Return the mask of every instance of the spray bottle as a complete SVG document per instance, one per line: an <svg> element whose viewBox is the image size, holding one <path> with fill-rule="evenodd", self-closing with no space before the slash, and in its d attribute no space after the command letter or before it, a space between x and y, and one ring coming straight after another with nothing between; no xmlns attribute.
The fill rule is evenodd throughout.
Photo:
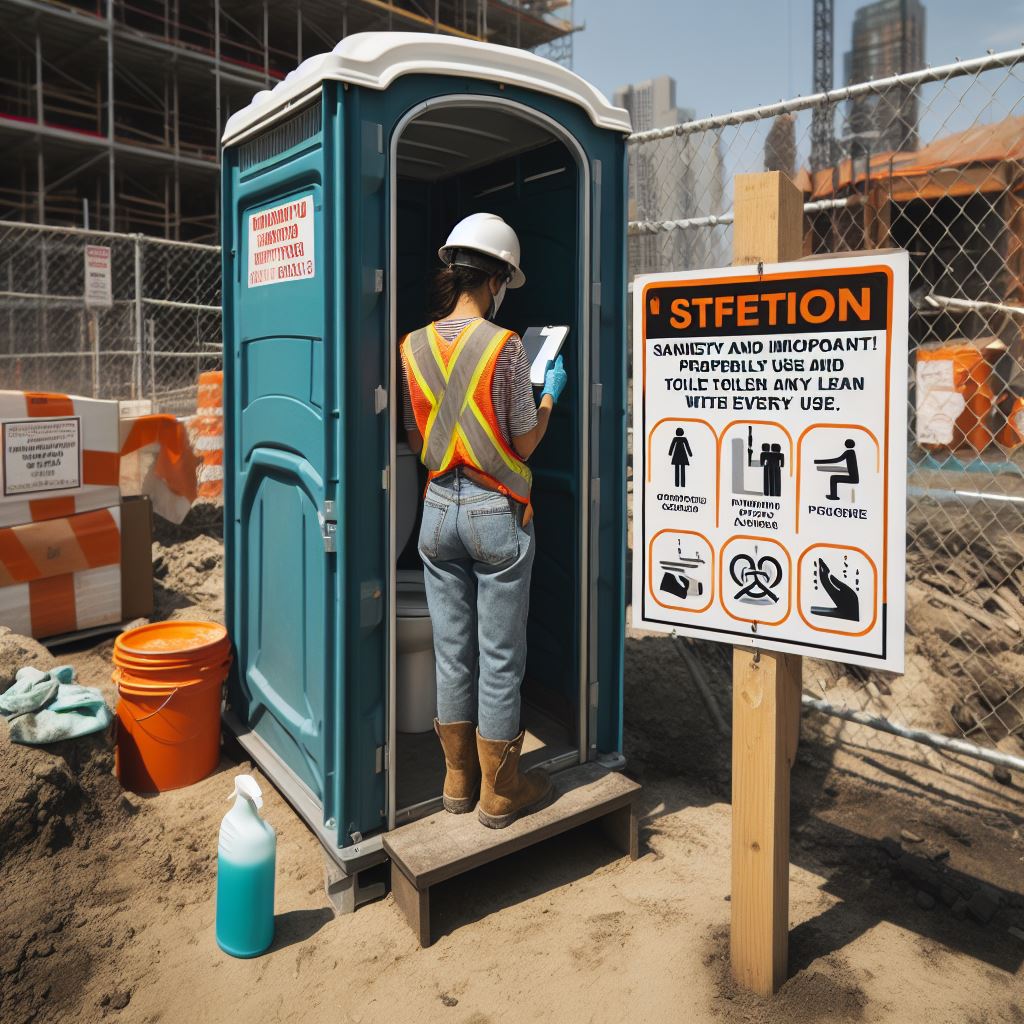
<svg viewBox="0 0 1024 1024"><path fill-rule="evenodd" d="M216 937L219 947L230 955L246 958L260 955L271 946L274 933L274 893L276 850L275 830L258 814L263 802L260 787L250 775L236 776L234 792L227 798L235 803L222 820L219 837L216 912Z"/></svg>

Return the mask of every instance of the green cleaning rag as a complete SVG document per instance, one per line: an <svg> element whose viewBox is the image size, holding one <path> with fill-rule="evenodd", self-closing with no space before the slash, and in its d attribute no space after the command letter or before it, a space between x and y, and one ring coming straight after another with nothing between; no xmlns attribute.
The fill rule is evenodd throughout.
<svg viewBox="0 0 1024 1024"><path fill-rule="evenodd" d="M40 745L75 738L104 730L110 725L113 716L97 688L82 686L76 683L74 669L70 666L60 666L45 672L30 666L19 669L12 687L0 695L0 715L8 720L11 741L28 745Z"/></svg>

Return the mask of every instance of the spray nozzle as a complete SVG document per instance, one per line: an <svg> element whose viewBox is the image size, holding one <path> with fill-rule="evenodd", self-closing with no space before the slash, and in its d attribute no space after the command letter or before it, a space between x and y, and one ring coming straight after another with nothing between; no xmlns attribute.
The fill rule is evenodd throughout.
<svg viewBox="0 0 1024 1024"><path fill-rule="evenodd" d="M228 798L229 801L241 796L250 801L257 810L261 809L263 804L262 792L256 780L251 775L243 774L236 777L234 790Z"/></svg>

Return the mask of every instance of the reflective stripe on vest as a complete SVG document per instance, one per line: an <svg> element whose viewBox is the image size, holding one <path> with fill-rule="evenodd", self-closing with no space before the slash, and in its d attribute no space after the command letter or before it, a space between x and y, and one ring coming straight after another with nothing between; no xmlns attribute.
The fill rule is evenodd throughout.
<svg viewBox="0 0 1024 1024"><path fill-rule="evenodd" d="M430 410L424 423L418 422L423 438L421 459L434 477L459 465L469 465L490 478L517 500L528 503L532 477L531 471L516 455L501 435L490 394L481 395L485 409L477 402L477 393L486 369L494 364L512 333L481 319L467 326L457 338L446 363L441 348L442 340L432 324L407 336L402 348L408 372L410 390L415 388L428 402Z"/></svg>

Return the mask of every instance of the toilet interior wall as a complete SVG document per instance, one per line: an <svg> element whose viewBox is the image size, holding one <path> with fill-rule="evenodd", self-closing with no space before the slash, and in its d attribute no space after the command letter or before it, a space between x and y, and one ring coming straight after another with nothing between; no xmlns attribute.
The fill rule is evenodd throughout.
<svg viewBox="0 0 1024 1024"><path fill-rule="evenodd" d="M461 170L455 161L440 176L430 179L402 174L402 140L394 208L397 216L396 291L398 338L428 322L430 280L441 266L436 252L457 220L474 212L495 212L512 225L520 238L526 286L508 291L496 321L521 334L527 327L567 323L571 330L562 352L570 381L554 410L545 438L531 458L537 549L533 571L528 632L528 661L523 690L524 704L537 707L565 728L566 750L579 745L581 591L583 584L580 550L582 446L581 402L585 394L580 352L583 199L576 160L562 142L549 135L541 144L485 163L487 141L477 152L471 169ZM420 513L411 540L398 557L398 568L420 568L416 545ZM418 158L432 155L430 136L421 126L415 134ZM397 413L398 437L404 440L400 406ZM446 122L456 119L453 111L445 110Z"/></svg>

